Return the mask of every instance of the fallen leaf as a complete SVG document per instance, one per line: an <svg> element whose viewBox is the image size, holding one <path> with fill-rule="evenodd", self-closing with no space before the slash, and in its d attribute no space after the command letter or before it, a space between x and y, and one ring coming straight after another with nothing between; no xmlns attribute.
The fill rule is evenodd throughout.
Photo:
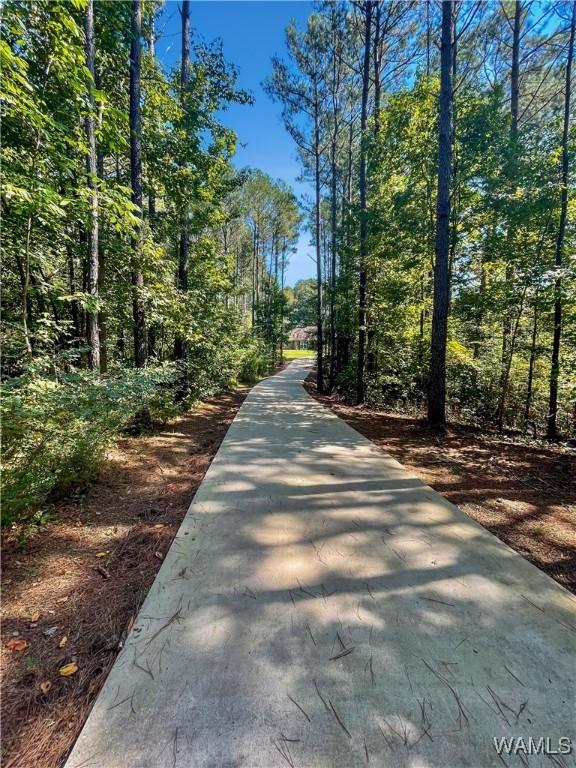
<svg viewBox="0 0 576 768"><path fill-rule="evenodd" d="M159 528L163 528L165 526L161 523L159 523L154 525L154 528L159 529Z"/></svg>
<svg viewBox="0 0 576 768"><path fill-rule="evenodd" d="M67 602L69 598L68 596L65 596L60 598L55 602L59 603L63 603Z"/></svg>
<svg viewBox="0 0 576 768"><path fill-rule="evenodd" d="M41 612L39 611L34 611L30 617L30 620L32 623L36 623L41 617Z"/></svg>
<svg viewBox="0 0 576 768"><path fill-rule="evenodd" d="M64 635L58 644L60 648L64 647L66 644L68 640L67 636L65 635Z"/></svg>
<svg viewBox="0 0 576 768"><path fill-rule="evenodd" d="M13 639L6 642L6 647L14 651L22 651L26 649L29 645L26 640L20 639Z"/></svg>
<svg viewBox="0 0 576 768"><path fill-rule="evenodd" d="M40 686L41 691L45 694L49 691L52 686L52 682L46 681L40 684Z"/></svg>
<svg viewBox="0 0 576 768"><path fill-rule="evenodd" d="M73 662L60 666L59 673L60 676L70 676L74 674L78 671L78 665Z"/></svg>
<svg viewBox="0 0 576 768"><path fill-rule="evenodd" d="M98 558L103 558L107 556L107 552L103 552L103 551L95 554L95 557Z"/></svg>

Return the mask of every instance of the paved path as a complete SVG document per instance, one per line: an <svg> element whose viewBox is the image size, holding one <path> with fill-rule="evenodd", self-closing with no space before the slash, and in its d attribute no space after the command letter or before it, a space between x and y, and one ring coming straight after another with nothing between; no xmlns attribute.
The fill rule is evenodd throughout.
<svg viewBox="0 0 576 768"><path fill-rule="evenodd" d="M576 755L497 757L492 737L549 737L548 748L557 749L560 736L574 739L576 599L307 395L300 385L309 368L299 361L281 373L257 385L242 406L194 500L136 622L68 762L66 768L283 768L352 768L359 766L450 768L501 766L571 766Z"/></svg>

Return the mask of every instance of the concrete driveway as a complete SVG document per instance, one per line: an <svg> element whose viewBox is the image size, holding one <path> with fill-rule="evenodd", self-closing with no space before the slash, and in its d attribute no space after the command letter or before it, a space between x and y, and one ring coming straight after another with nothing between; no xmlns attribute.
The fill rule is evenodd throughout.
<svg viewBox="0 0 576 768"><path fill-rule="evenodd" d="M221 768L243 767L348 768L367 765L391 768L486 768L490 766L571 766L576 764L576 599L313 399L300 386L310 364L298 360L283 372L258 384L240 409L187 514L126 643L67 763L67 768ZM499 757L493 739L523 738L507 744Z"/></svg>

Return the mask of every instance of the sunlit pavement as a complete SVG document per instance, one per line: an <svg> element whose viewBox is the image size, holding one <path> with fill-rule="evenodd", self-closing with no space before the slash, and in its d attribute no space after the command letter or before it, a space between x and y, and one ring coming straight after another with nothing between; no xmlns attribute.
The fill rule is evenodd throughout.
<svg viewBox="0 0 576 768"><path fill-rule="evenodd" d="M571 766L576 764L576 599L310 397L300 385L311 365L305 359L257 385L243 404L201 486L67 764L67 768L211 768L292 766L299 768L404 767ZM519 739L500 746L500 757L493 739Z"/></svg>

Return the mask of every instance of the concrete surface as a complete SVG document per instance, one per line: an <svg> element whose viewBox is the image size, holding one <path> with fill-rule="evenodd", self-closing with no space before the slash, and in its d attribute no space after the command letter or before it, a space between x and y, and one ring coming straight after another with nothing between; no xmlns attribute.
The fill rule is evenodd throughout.
<svg viewBox="0 0 576 768"><path fill-rule="evenodd" d="M398 768L575 765L576 599L307 395L301 385L310 363L300 361L255 387L237 415L188 512L134 626L67 763L67 768L204 768L244 767L348 768L365 765ZM575 741L573 754L524 755L498 757L492 738L513 736L538 739L547 751L558 751L560 736Z"/></svg>

